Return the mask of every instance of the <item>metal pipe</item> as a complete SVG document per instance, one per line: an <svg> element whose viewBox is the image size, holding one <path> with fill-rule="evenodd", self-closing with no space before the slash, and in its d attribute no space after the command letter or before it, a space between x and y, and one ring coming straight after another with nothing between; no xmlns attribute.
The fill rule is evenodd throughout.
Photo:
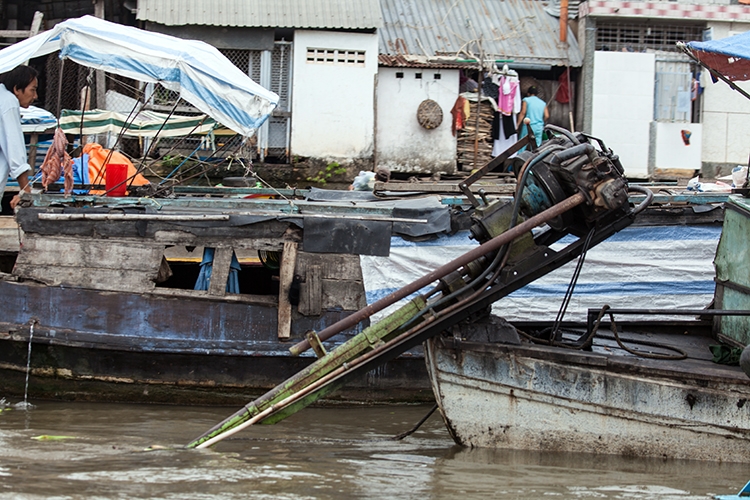
<svg viewBox="0 0 750 500"><path fill-rule="evenodd" d="M583 154L589 155L595 151L594 146L589 143L583 143L585 144L580 144L555 153L551 159L552 162L559 164L567 160Z"/></svg>
<svg viewBox="0 0 750 500"><path fill-rule="evenodd" d="M569 138L575 145L581 144L580 142L571 131L555 125L551 124L546 124L544 127L545 130L549 130L557 132L562 134Z"/></svg>
<svg viewBox="0 0 750 500"><path fill-rule="evenodd" d="M729 310L707 309L618 309L607 309L606 313L626 315L674 315L697 316L750 316L750 310ZM601 309L588 309L589 314L598 314Z"/></svg>
<svg viewBox="0 0 750 500"><path fill-rule="evenodd" d="M542 224L579 205L585 201L584 195L580 193L576 194L525 221L461 256L383 298L324 329L317 335L322 342L346 329L354 326L377 312L406 297L455 270L511 242L526 232ZM306 339L289 348L292 355L298 355L312 347Z"/></svg>
<svg viewBox="0 0 750 500"><path fill-rule="evenodd" d="M645 187L632 185L634 186L629 186L628 190L630 190L642 193L645 195L645 199L634 209L633 214L635 215L639 213L645 209L653 200L654 196L653 192L649 189Z"/></svg>

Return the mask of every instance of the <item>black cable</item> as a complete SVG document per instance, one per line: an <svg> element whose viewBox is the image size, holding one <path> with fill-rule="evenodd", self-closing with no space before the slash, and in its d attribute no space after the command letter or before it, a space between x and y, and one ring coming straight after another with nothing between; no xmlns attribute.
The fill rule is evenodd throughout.
<svg viewBox="0 0 750 500"><path fill-rule="evenodd" d="M438 407L437 402L422 419L411 429L403 433L396 435L390 439L397 440L401 440L410 435L420 428L423 423L433 414Z"/></svg>
<svg viewBox="0 0 750 500"><path fill-rule="evenodd" d="M575 269L570 281L554 323L550 335L550 340L552 340L556 337L570 301L585 260L586 255L594 235L596 228L592 227L586 237Z"/></svg>

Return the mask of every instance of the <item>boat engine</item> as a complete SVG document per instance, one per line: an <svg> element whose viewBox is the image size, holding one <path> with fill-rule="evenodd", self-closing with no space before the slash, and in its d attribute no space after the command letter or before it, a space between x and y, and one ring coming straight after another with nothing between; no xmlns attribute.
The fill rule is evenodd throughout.
<svg viewBox="0 0 750 500"><path fill-rule="evenodd" d="M598 150L585 135L559 135L546 143L537 151L523 151L512 160L518 174L518 186L516 200L522 216L531 217L548 209L579 192L586 198L584 203L547 221L547 225L560 237L570 233L581 236L603 220L621 217L628 211L628 185L623 174L623 168L618 158L599 141L602 147ZM509 229L509 212L515 203L507 201L497 201L490 204L476 207L473 215L472 236L481 244Z"/></svg>

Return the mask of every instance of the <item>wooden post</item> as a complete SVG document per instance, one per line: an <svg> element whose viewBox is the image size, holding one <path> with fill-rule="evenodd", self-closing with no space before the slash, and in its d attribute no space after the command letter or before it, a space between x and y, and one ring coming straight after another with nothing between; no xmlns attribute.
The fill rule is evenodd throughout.
<svg viewBox="0 0 750 500"><path fill-rule="evenodd" d="M289 339L291 332L291 304L289 300L289 293L293 279L296 261L297 251L297 242L285 241L281 260L279 278L280 283L279 288L278 311L278 328L277 333L279 339Z"/></svg>
<svg viewBox="0 0 750 500"><path fill-rule="evenodd" d="M95 75L95 100L96 108L101 109L106 109L106 101L105 97L106 93L106 89L105 72L101 70L96 70ZM94 7L95 11L94 14L96 18L105 19L105 4L104 0L94 0Z"/></svg>
<svg viewBox="0 0 750 500"><path fill-rule="evenodd" d="M28 158L28 162L31 169L29 174L33 176L35 169L37 153L38 145L38 133L32 132L30 137Z"/></svg>
<svg viewBox="0 0 750 500"><path fill-rule="evenodd" d="M221 296L225 295L233 252L233 247L219 247L215 249L209 288L208 291L210 295Z"/></svg>
<svg viewBox="0 0 750 500"><path fill-rule="evenodd" d="M568 0L560 0L560 42L566 43L567 39L567 32L568 24L567 26L568 10Z"/></svg>

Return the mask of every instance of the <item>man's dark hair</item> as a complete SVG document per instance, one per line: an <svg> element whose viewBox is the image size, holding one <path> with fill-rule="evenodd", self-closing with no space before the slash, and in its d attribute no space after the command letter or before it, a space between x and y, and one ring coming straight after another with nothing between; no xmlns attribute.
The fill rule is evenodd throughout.
<svg viewBox="0 0 750 500"><path fill-rule="evenodd" d="M30 85L33 80L38 77L38 71L30 66L21 65L8 72L0 75L0 83L5 85L6 89L12 92L16 89L23 90Z"/></svg>
<svg viewBox="0 0 750 500"><path fill-rule="evenodd" d="M537 95L538 93L537 87L532 85L528 88L527 93L529 95Z"/></svg>

